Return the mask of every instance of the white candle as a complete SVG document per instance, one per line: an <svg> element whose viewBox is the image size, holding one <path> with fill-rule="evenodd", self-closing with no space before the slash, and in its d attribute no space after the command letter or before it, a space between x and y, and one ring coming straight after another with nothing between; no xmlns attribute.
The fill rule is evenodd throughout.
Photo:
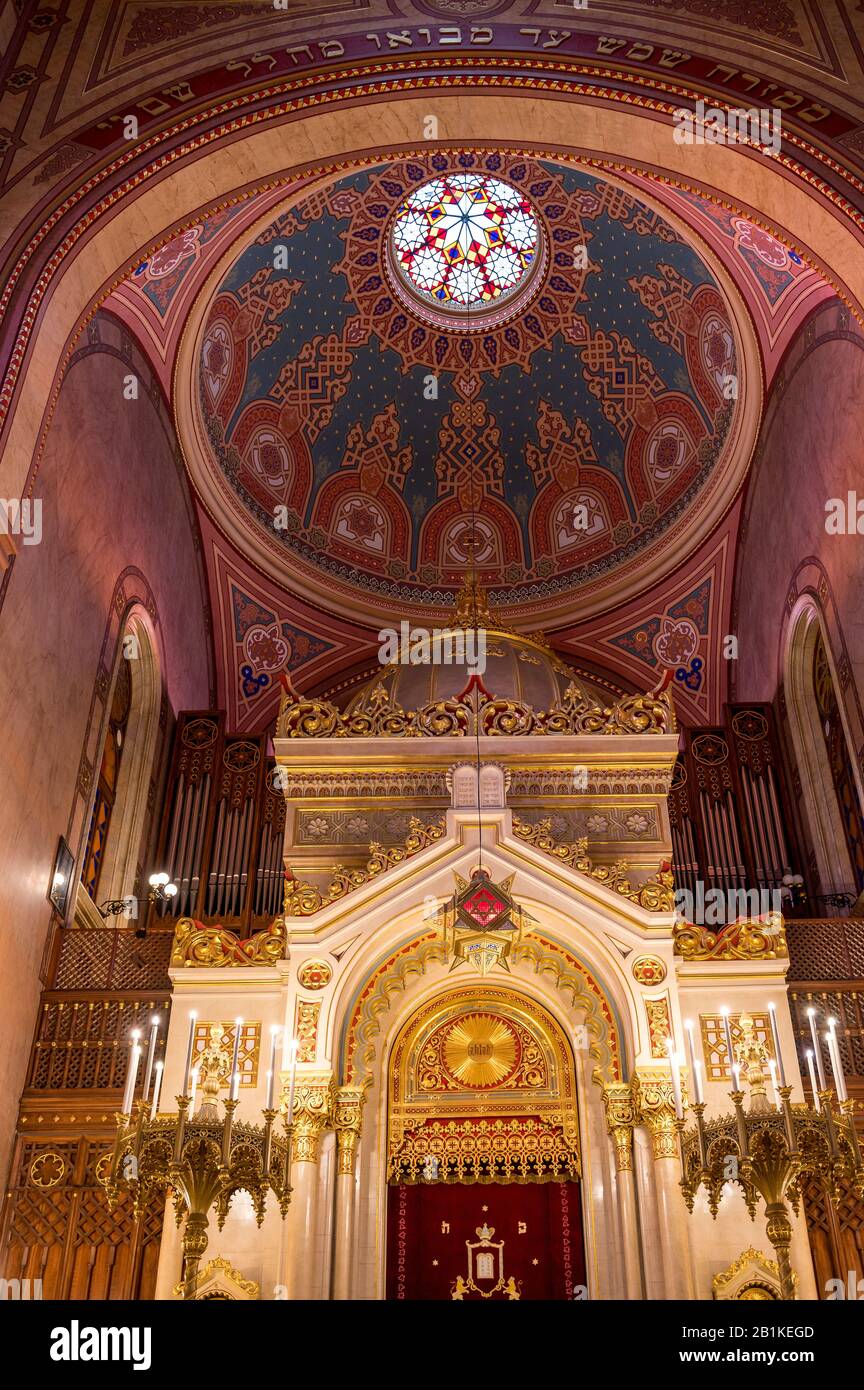
<svg viewBox="0 0 864 1390"><path fill-rule="evenodd" d="M730 1070L730 1075L734 1078L734 1068L735 1060L732 1043L729 1013L728 1009L722 1009L721 1014L723 1021L725 1042L727 1051L728 1063Z"/></svg>
<svg viewBox="0 0 864 1390"><path fill-rule="evenodd" d="M157 1041L159 1025L159 1015L154 1015L151 1020L151 1031L143 1087L142 1098L146 1101L148 1097L151 1077L154 1063L156 1041Z"/></svg>
<svg viewBox="0 0 864 1390"><path fill-rule="evenodd" d="M287 1114L289 1123L293 1123L293 1112L296 1081L297 1057L298 1056L299 1044L297 1039L292 1039L289 1046L291 1062L291 1068L288 1105Z"/></svg>
<svg viewBox="0 0 864 1390"><path fill-rule="evenodd" d="M665 1041L670 1063L676 1118L683 1119L683 1106L680 1081L680 1069L675 1047L674 1040L671 1036Z"/></svg>
<svg viewBox="0 0 864 1390"><path fill-rule="evenodd" d="M821 1105L813 1061L813 1053L812 1049L807 1049L806 1054L809 1078L815 1107L817 1112L821 1110Z"/></svg>
<svg viewBox="0 0 864 1390"><path fill-rule="evenodd" d="M840 1056L839 1047L834 1029L837 1020L830 1020L831 1025L825 1037L828 1046L829 1058L831 1065L837 1099L841 1102L847 1100L847 1094Z"/></svg>
<svg viewBox="0 0 864 1390"><path fill-rule="evenodd" d="M826 1080L822 1061L820 1044L815 1021L815 1011L812 1007L807 1009L807 1013L813 1045L813 1050L820 1091L824 1091L826 1087Z"/></svg>
<svg viewBox="0 0 864 1390"><path fill-rule="evenodd" d="M774 1003L769 1003L768 1009L773 1043L777 1061L777 1069L779 1076L780 1085L786 1087L786 1079L782 1056Z"/></svg>
<svg viewBox="0 0 864 1390"><path fill-rule="evenodd" d="M831 1066L831 1072L833 1079L833 1088L835 1088L836 1097L840 1098L840 1088L838 1085L838 1068L833 1050L833 1042L835 1042L832 1029L828 1029L823 1035L825 1039L825 1047L828 1048L828 1065Z"/></svg>
<svg viewBox="0 0 864 1390"><path fill-rule="evenodd" d="M694 1063L694 1088L698 1104L704 1103L704 1092L701 1071L702 1064L698 1058Z"/></svg>
<svg viewBox="0 0 864 1390"><path fill-rule="evenodd" d="M235 1021L235 1029L233 1050L231 1066L231 1082L229 1090L229 1099L236 1100L239 1095L239 1070L238 1063L240 1042L243 1020L238 1017Z"/></svg>
<svg viewBox="0 0 864 1390"><path fill-rule="evenodd" d="M191 1078L191 1092L189 1109L188 1113L190 1117L194 1114L198 1083L200 1070L200 1066L196 1066L192 1069Z"/></svg>
<svg viewBox="0 0 864 1390"><path fill-rule="evenodd" d="M733 1082L735 1091L741 1091L741 1069L738 1063L733 1063L732 1068Z"/></svg>
<svg viewBox="0 0 864 1390"><path fill-rule="evenodd" d="M140 1034L136 1029L131 1035L130 1055L123 1101L122 1113L131 1115L131 1110L141 1050L138 1041Z"/></svg>
<svg viewBox="0 0 864 1390"><path fill-rule="evenodd" d="M692 1022L686 1020L685 1029L690 1069L693 1080L694 1101L698 1104L702 1103L701 1082L698 1072L695 1054Z"/></svg>
<svg viewBox="0 0 864 1390"><path fill-rule="evenodd" d="M841 1090L838 1098L842 1101L846 1101L848 1096L839 1045L839 1040L836 1033L837 1020L832 1018L831 1022L832 1041L836 1058L838 1079Z"/></svg>
<svg viewBox="0 0 864 1390"><path fill-rule="evenodd" d="M771 1080L774 1096L774 1102L778 1110L780 1109L780 1099L778 1089L778 1085L777 1064L773 1058L768 1063L771 1076Z"/></svg>
<svg viewBox="0 0 864 1390"><path fill-rule="evenodd" d="M151 1121L155 1119L158 1112L158 1107L161 1091L164 1067L164 1063L161 1060L155 1063L155 1072L153 1094L150 1116Z"/></svg>
<svg viewBox="0 0 864 1390"><path fill-rule="evenodd" d="M196 1023L197 1015L195 1011L191 1011L189 1016L190 1022L186 1054L182 1080L183 1095L189 1094L188 1085L190 1078L195 1037Z"/></svg>
<svg viewBox="0 0 864 1390"><path fill-rule="evenodd" d="M278 1027L274 1026L271 1030L270 1068L268 1074L267 1109L273 1109L276 1068L276 1056L278 1032Z"/></svg>

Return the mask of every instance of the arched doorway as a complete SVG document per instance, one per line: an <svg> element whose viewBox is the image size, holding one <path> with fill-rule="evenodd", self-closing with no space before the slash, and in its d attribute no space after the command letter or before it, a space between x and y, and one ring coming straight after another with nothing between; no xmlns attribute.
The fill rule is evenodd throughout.
<svg viewBox="0 0 864 1390"><path fill-rule="evenodd" d="M437 996L414 1013L395 1039L388 1065L387 1180L387 1297L395 1299L469 1300L512 1299L572 1299L586 1283L580 1181L581 1168L574 1057L568 1040L552 1016L537 1002L511 988L468 985Z"/></svg>

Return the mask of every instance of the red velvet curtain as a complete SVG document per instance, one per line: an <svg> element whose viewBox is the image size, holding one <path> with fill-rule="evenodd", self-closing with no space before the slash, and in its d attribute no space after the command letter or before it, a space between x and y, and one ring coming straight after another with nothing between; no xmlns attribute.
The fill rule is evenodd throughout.
<svg viewBox="0 0 864 1390"><path fill-rule="evenodd" d="M572 1300L576 1287L586 1282L579 1182L550 1182L521 1184L414 1184L388 1188L387 1296L392 1299L450 1300L455 1293L465 1301L512 1298L516 1293L523 1300ZM477 1235L484 1226L495 1232Z"/></svg>

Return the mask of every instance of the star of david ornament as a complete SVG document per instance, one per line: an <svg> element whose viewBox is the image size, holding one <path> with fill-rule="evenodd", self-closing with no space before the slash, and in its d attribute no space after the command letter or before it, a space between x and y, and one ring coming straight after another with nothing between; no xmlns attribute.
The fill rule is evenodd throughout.
<svg viewBox="0 0 864 1390"><path fill-rule="evenodd" d="M514 875L510 876L499 884L494 883L485 869L477 867L469 881L456 874L456 892L442 910L445 937L451 956L451 971L466 963L485 976L497 966L509 971L508 959L513 945L519 940L525 923L532 920L514 900L510 892Z"/></svg>

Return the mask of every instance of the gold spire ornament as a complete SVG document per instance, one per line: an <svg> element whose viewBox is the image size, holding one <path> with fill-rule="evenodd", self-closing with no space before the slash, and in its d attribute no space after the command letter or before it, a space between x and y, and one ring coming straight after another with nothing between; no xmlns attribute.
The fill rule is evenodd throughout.
<svg viewBox="0 0 864 1390"><path fill-rule="evenodd" d="M231 1073L231 1047L228 1035L221 1022L210 1024L208 1043L197 1061L199 1083L202 1099L195 1116L201 1119L215 1119L218 1114L218 1102L220 1090L228 1085Z"/></svg>
<svg viewBox="0 0 864 1390"><path fill-rule="evenodd" d="M503 630L499 621L493 618L489 607L485 589L477 585L475 575L472 573L457 594L454 606L453 625L460 628L472 629L480 627L490 629Z"/></svg>
<svg viewBox="0 0 864 1390"><path fill-rule="evenodd" d="M542 648L552 655L551 643L544 632L521 633L509 623L500 611L494 611L490 608L485 588L477 582L473 567L463 586L457 593L450 622L451 628L458 630L485 630L490 636L503 635L519 638Z"/></svg>

